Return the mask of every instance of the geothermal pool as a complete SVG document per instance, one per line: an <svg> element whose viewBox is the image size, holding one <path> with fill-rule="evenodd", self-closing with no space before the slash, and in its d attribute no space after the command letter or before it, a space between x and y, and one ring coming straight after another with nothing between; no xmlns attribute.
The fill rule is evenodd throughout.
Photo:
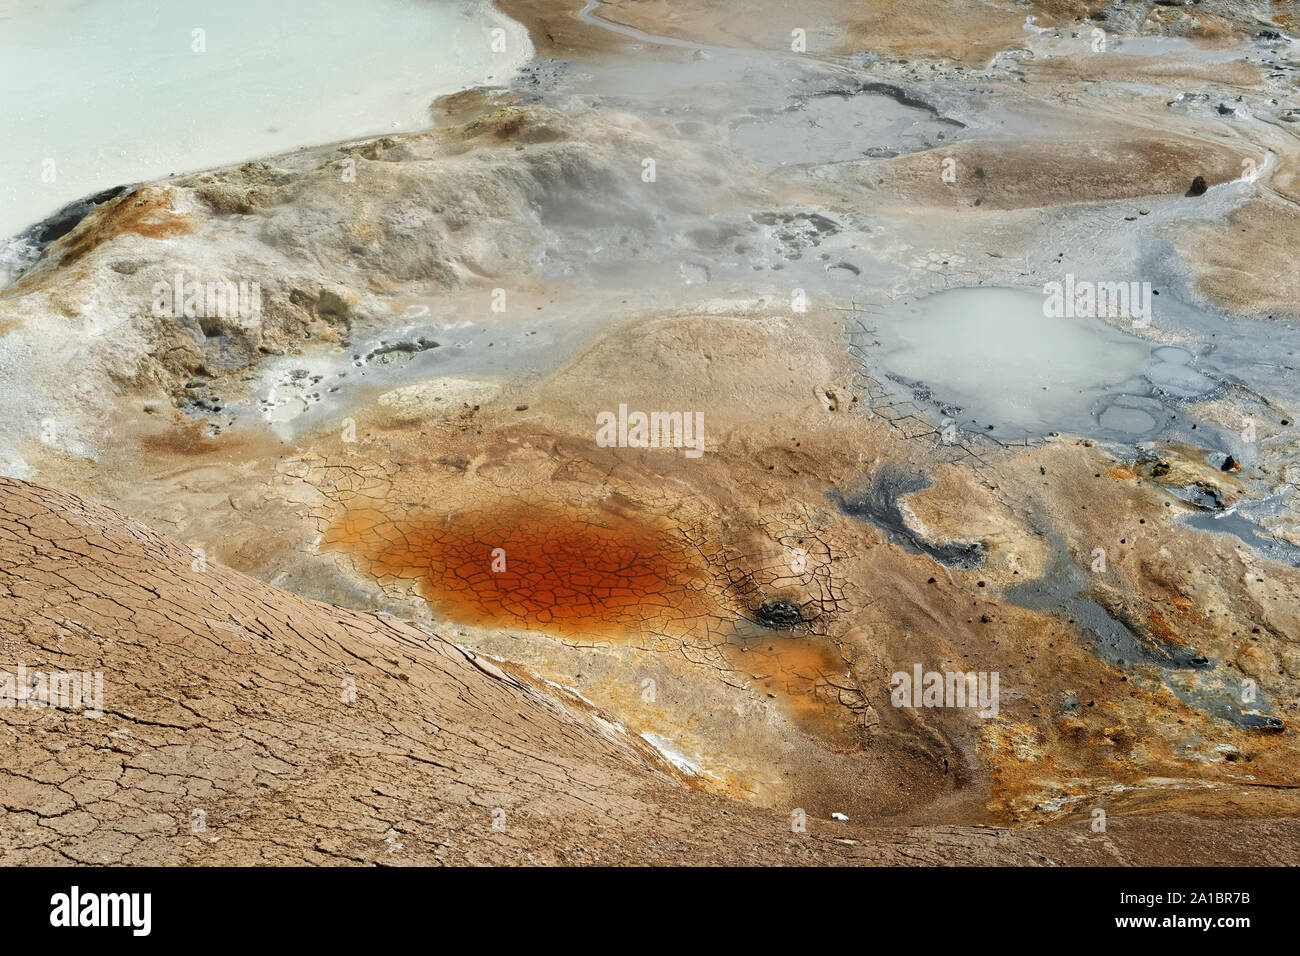
<svg viewBox="0 0 1300 956"><path fill-rule="evenodd" d="M1058 430L1086 434L1097 431L1097 415L1107 415L1101 426L1131 434L1145 433L1158 425L1157 417L1139 406L1112 410L1121 398L1139 402L1151 387L1144 375L1168 366L1184 370L1183 365L1153 355L1149 344L1096 318L1056 318L1044 316L1042 292L1027 289L985 287L954 289L896 303L871 316L880 345L875 357L892 380L926 391L938 404L952 409L959 427L990 431L998 437L1021 438Z"/></svg>
<svg viewBox="0 0 1300 956"><path fill-rule="evenodd" d="M6 241L69 202L116 185L276 154L301 146L427 125L429 104L437 95L485 82L502 82L533 53L524 28L495 12L486 0L231 0L215 5L194 0L91 2L84 0L0 0L0 85L5 91L4 141L0 148L0 259L21 257L23 250ZM504 30L504 52L493 52L494 29Z"/></svg>

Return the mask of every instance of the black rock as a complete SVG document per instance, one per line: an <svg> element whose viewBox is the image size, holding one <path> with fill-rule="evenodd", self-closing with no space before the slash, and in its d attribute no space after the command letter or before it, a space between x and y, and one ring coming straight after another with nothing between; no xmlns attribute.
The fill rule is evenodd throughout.
<svg viewBox="0 0 1300 956"><path fill-rule="evenodd" d="M1206 193L1208 186L1204 177L1198 174L1194 179L1190 187L1185 195L1191 197L1200 196Z"/></svg>
<svg viewBox="0 0 1300 956"><path fill-rule="evenodd" d="M1279 733L1285 730L1286 726L1284 721L1271 715L1253 714L1243 714L1242 723L1246 729L1266 733Z"/></svg>
<svg viewBox="0 0 1300 956"><path fill-rule="evenodd" d="M765 602L755 613L756 621L765 627L773 629L790 629L802 623L802 618L799 607L791 602L783 600Z"/></svg>
<svg viewBox="0 0 1300 956"><path fill-rule="evenodd" d="M124 193L130 187L126 186L118 186L68 204L28 232L34 232L36 241L43 246L71 232L95 206L100 205Z"/></svg>

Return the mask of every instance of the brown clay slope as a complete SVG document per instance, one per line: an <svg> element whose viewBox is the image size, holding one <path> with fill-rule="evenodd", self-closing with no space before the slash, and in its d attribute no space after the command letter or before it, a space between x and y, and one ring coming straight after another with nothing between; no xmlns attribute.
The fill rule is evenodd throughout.
<svg viewBox="0 0 1300 956"><path fill-rule="evenodd" d="M544 859L582 843L597 827L648 809L637 797L679 787L611 729L602 732L597 721L527 687L491 664L404 625L307 601L197 558L188 549L118 514L36 486L0 479L0 626L7 637L2 671L103 671L103 717L93 718L73 709L16 707L2 710L4 764L0 774L0 859L4 862L458 862ZM196 809L205 816L206 830L193 834ZM566 833L549 840L544 832L561 825Z"/></svg>
<svg viewBox="0 0 1300 956"><path fill-rule="evenodd" d="M201 559L174 541L106 508L16 480L0 478L0 681L17 673L103 672L102 717L89 716L76 704L0 707L0 863L261 863L1012 863L1182 861L1280 862L1295 859L1300 833L1294 821L1205 822L1177 817L1115 820L1110 833L1091 837L1079 829L873 828L809 819L807 833L791 833L790 817L691 791L642 747L575 697L547 689L405 625L303 599Z"/></svg>

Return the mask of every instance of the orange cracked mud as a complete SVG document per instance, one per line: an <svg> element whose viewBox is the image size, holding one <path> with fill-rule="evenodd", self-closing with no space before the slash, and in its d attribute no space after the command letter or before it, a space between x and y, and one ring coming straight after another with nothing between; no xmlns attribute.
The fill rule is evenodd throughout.
<svg viewBox="0 0 1300 956"><path fill-rule="evenodd" d="M781 704L792 719L833 746L849 746L862 719L862 696L837 649L818 636L764 634L758 625L737 620L735 609L727 610L707 558L667 519L625 513L599 504L567 508L512 499L501 506L452 511L444 517L427 514L410 518L389 516L386 505L350 506L326 528L320 549L350 554L359 569L386 585L411 581L436 613L450 620L483 627L537 630L566 637L666 640L671 646L692 648L686 658L717 668Z"/></svg>
<svg viewBox="0 0 1300 956"><path fill-rule="evenodd" d="M379 582L414 581L421 596L446 617L476 625L534 628L568 634L619 633L643 627L659 630L701 613L700 593L705 576L702 562L667 523L639 521L612 511L565 509L514 501L499 509L397 519L371 508L348 510L328 528L321 541L321 549L347 552Z"/></svg>

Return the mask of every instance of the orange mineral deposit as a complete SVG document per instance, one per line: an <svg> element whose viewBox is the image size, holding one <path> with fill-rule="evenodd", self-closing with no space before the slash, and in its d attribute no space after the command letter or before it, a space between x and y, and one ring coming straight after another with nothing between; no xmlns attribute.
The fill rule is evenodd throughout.
<svg viewBox="0 0 1300 956"><path fill-rule="evenodd" d="M327 529L321 548L351 553L361 568L385 584L415 580L418 591L440 615L469 624L534 628L566 634L617 633L643 628L660 629L697 614L702 570L687 543L665 522L632 518L612 510L565 508L512 501L496 508L454 511L444 516L394 518L376 509L349 509Z"/></svg>

